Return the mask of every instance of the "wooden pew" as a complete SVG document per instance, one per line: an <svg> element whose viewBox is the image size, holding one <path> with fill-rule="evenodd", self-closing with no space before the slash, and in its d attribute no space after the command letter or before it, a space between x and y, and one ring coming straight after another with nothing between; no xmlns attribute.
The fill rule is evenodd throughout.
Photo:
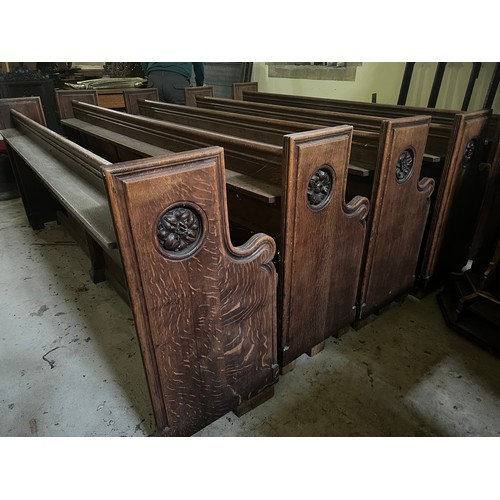
<svg viewBox="0 0 500 500"><path fill-rule="evenodd" d="M491 110L457 114L452 125L439 124L431 125L425 149L428 154L439 160L435 163L425 163L422 172L436 181L435 195L432 199L430 214L421 249L417 273L417 294L422 295L430 288L440 284L448 272L454 269L461 269L469 258L471 243L475 229L475 224L481 204L481 194L487 181L487 174L479 168L484 142L484 136ZM207 97L195 99L199 107L288 119L297 120L302 116L310 122L333 125L338 122L343 113L328 111ZM375 120L381 117L348 114L343 121L352 124L356 127L364 127L363 121L367 120L367 126L372 126ZM463 221L463 213L459 209L464 205L468 206L467 217ZM352 121L356 115L356 124Z"/></svg>
<svg viewBox="0 0 500 500"><path fill-rule="evenodd" d="M63 117L67 118L71 116L72 110L71 101L76 100L106 107L111 107L103 105L99 98L98 90L89 89L76 89L72 90L56 90L55 95L59 120ZM159 100L157 88L133 88L129 89L118 90L122 104L118 107L127 111L128 113L137 114L136 103L138 99L144 99Z"/></svg>
<svg viewBox="0 0 500 500"><path fill-rule="evenodd" d="M194 126L206 127L212 130L223 130L230 134L232 128L233 133L250 138L258 138L272 143L279 139L281 134L298 130L321 126L266 117L201 108L183 107L151 101L139 100L136 106L141 114L154 118L185 124L190 123ZM348 197L360 194L369 197L375 194L380 187L372 191L374 167L377 163L380 145L380 133L360 131L354 129L349 172L350 174L347 190ZM385 258L381 252L378 257L379 261L371 265L368 260L364 285L360 291L358 320L365 318L382 307L393 298L401 297L404 293L400 291L394 295L394 283L398 281L396 275L392 281L380 275L380 279L387 282L387 296L382 298L382 286L370 277L385 265ZM395 198L397 191L388 190L378 203L383 203L388 207L399 202L390 199L391 194ZM384 243L373 241L367 252L367 260L376 247L381 248L390 242L386 239ZM422 236L416 232L413 236L412 248L419 246ZM406 269L396 268L404 276L409 276L408 270L412 264L407 262ZM406 194L411 205L411 186ZM369 173L373 175L359 178L359 173ZM396 264L405 258L401 256L394 260ZM388 182L381 177L376 182ZM374 231L380 223L375 220ZM413 279L415 269L412 269L410 274ZM409 278L407 278L402 288L406 287ZM378 119L380 128L384 120ZM390 168L387 162L383 168ZM369 217L369 235L371 225ZM365 312L361 312L363 303ZM385 221L390 224L389 219Z"/></svg>
<svg viewBox="0 0 500 500"><path fill-rule="evenodd" d="M280 139L281 134L321 126L289 121L201 108L184 107L151 101L139 100L135 106L143 115L176 123L187 124L212 130L221 130L250 138L274 142ZM366 264L362 272L362 284L359 291L356 327L362 325L364 320L372 313L376 312L393 299L397 300L406 294L413 286L418 251L409 252L410 258L405 255L396 256L391 262L395 273L391 279L381 272L390 254L387 249L394 240L387 232L384 238L369 238L370 243L366 251ZM378 204L386 208L375 218L368 217L368 233L387 231L391 224L394 228L400 215L387 214L388 207L412 207L412 203L418 198L409 186L403 198L397 199L401 189L390 190L376 185L373 176L381 141L379 133L354 130L351 153L350 178L347 188L348 198L360 193L372 199L372 204L378 193L385 192L382 199L379 194ZM408 238L405 248L419 248L423 232L422 226L418 226L412 236L407 233L400 238ZM420 205L423 215L421 220L424 225L427 207ZM357 177L361 172L371 172L371 176ZM377 179L377 183L389 182L382 176ZM388 162L381 169L390 168ZM380 222L380 217L384 217L384 223ZM391 222L391 217L398 217ZM383 121L378 119L380 126ZM367 148L371 146L370 153Z"/></svg>
<svg viewBox="0 0 500 500"><path fill-rule="evenodd" d="M446 185L437 178L439 188L436 192L436 208L438 212L431 222L430 232L439 232L443 238L434 245L430 243L422 252L420 277L423 289L436 268L442 270L439 277L444 278L447 272L460 270L463 265L474 258L478 251L477 242L485 238L484 225L481 221L482 207L488 201L483 201L483 197L489 197L491 190L500 171L500 162L491 163L488 158L489 152L496 149L500 119L499 115L492 115L490 109L473 112L365 102L258 92L258 84L254 82L233 84L233 98L248 102L318 110L336 113L353 113L364 115L383 116L389 118L426 114L432 117L429 139L426 150L444 158L442 178ZM432 141L438 130L445 131L444 127L448 127L446 143L441 145ZM426 175L432 175L431 171L425 170Z"/></svg>
<svg viewBox="0 0 500 500"><path fill-rule="evenodd" d="M419 181L419 172L429 121L426 117L388 121L380 135L370 133L372 149L365 147L371 143L360 144L352 143L350 171L357 168L352 164L353 156L360 164L359 171L366 171L367 165L375 175L368 184L366 178L353 175L359 182L347 181L347 199L360 194L357 190L363 190L362 195L370 195L375 206L368 219L368 235L361 274L357 300L356 324L389 303L402 297L412 288L415 275L416 260L426 220L433 183L426 180ZM157 117L170 115L171 120L199 127L218 128L228 133L232 130L234 134L254 139L256 132L262 140L268 133L272 143L286 131L287 122L253 117L243 121L243 116L199 110L191 110L187 107L155 102L139 101L138 105L140 110L146 106ZM412 165L409 183L404 178L397 181L395 172L402 153L414 158L407 159ZM388 214L389 207L406 207L412 212L412 225L400 231L400 213ZM301 127L307 130L307 124L291 124L294 130ZM385 269L389 258L392 270ZM74 107L82 109L81 104L73 103ZM226 158L230 157L226 148ZM86 119L82 113L79 118ZM369 134L361 132L361 136ZM379 147L382 152L379 157Z"/></svg>
<svg viewBox="0 0 500 500"><path fill-rule="evenodd" d="M224 155L221 147L195 149L188 152L113 164L46 128L38 97L21 100L0 100L0 130L5 139L30 223L36 221L35 227L58 218L59 213L74 221L97 250L115 260L125 275L153 407L158 433L165 436L188 436L232 410L240 414L271 396L278 376L277 355L276 273L272 261L275 250L274 240L263 234L256 234L241 246L235 248L229 238L225 189ZM37 123L23 113L29 106L42 123Z"/></svg>
<svg viewBox="0 0 500 500"><path fill-rule="evenodd" d="M367 200L359 195L346 204L345 191L353 127L348 126L320 129L281 136L281 145L270 144L210 131L107 110L83 103L73 102L73 118L63 119L62 123L69 136L83 144L93 143L92 147L112 157L132 154L131 144L135 144L133 153L140 157L157 154L158 148L175 151L202 145L215 144L224 147L226 170L226 185L230 219L240 230L265 231L277 240L278 253L275 259L279 277L278 305L279 325L279 364L286 372L303 353L313 354L326 338L347 328L356 318L356 298L366 232Z"/></svg>

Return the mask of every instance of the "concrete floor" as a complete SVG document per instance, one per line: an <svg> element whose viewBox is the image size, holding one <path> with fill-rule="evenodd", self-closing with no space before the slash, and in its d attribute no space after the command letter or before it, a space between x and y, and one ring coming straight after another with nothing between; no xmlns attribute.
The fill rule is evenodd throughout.
<svg viewBox="0 0 500 500"><path fill-rule="evenodd" d="M149 436L154 434L152 411L130 309L106 283L93 284L88 277L88 260L63 229L54 224L35 232L28 225L21 202L18 198L0 202L0 289L2 296L0 307L0 436ZM432 295L422 300L410 297L401 305L395 305L358 332L351 330L340 339L329 339L324 350L313 358L299 357L296 369L280 378L273 398L240 418L231 412L199 432L198 436L500 436L500 360L446 327L435 299Z"/></svg>

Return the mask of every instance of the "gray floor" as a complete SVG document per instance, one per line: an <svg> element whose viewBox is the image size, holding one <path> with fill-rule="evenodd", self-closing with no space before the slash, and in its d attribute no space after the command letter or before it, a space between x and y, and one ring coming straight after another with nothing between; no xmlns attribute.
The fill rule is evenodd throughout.
<svg viewBox="0 0 500 500"><path fill-rule="evenodd" d="M93 284L88 277L88 259L59 226L52 225L35 232L28 226L21 200L0 201L0 287L2 298L0 309L0 436L149 436L154 434L154 422L130 309L106 283ZM410 297L401 305L395 305L360 331L351 330L340 339L328 339L325 350L312 358L301 356L295 370L279 378L273 398L240 418L231 412L199 432L196 436L498 436L500 432L500 360L446 327L434 295L421 300Z"/></svg>

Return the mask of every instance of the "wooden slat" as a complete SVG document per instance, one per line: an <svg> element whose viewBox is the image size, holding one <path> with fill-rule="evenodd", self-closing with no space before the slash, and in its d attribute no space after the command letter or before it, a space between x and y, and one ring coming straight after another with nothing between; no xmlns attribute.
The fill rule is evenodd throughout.
<svg viewBox="0 0 500 500"><path fill-rule="evenodd" d="M44 184L55 196L67 210L73 213L86 230L106 248L116 248L117 244L106 195L96 189L91 185L82 181L81 177L74 171L66 166L64 162L58 159L30 138L13 129L9 129L2 132L8 143L32 168Z"/></svg>
<svg viewBox="0 0 500 500"><path fill-rule="evenodd" d="M98 126L89 123L77 118L71 118L61 121L62 124L80 132L110 143L124 149L137 153L141 153L146 157L173 154L173 151L150 144L146 142L135 139L129 136ZM227 170L226 179L228 188L268 203L277 203L281 195L280 186L263 181L238 172Z"/></svg>

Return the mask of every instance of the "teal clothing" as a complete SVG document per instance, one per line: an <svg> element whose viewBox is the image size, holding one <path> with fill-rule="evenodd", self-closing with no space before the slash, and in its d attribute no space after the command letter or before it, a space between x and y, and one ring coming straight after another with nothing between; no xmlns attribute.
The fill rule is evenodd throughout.
<svg viewBox="0 0 500 500"><path fill-rule="evenodd" d="M204 68L203 63L197 62L147 62L145 63L141 63L143 69L146 77L152 72L159 71L165 71L179 74L190 80L193 70L194 70L196 86L202 86L204 83Z"/></svg>

